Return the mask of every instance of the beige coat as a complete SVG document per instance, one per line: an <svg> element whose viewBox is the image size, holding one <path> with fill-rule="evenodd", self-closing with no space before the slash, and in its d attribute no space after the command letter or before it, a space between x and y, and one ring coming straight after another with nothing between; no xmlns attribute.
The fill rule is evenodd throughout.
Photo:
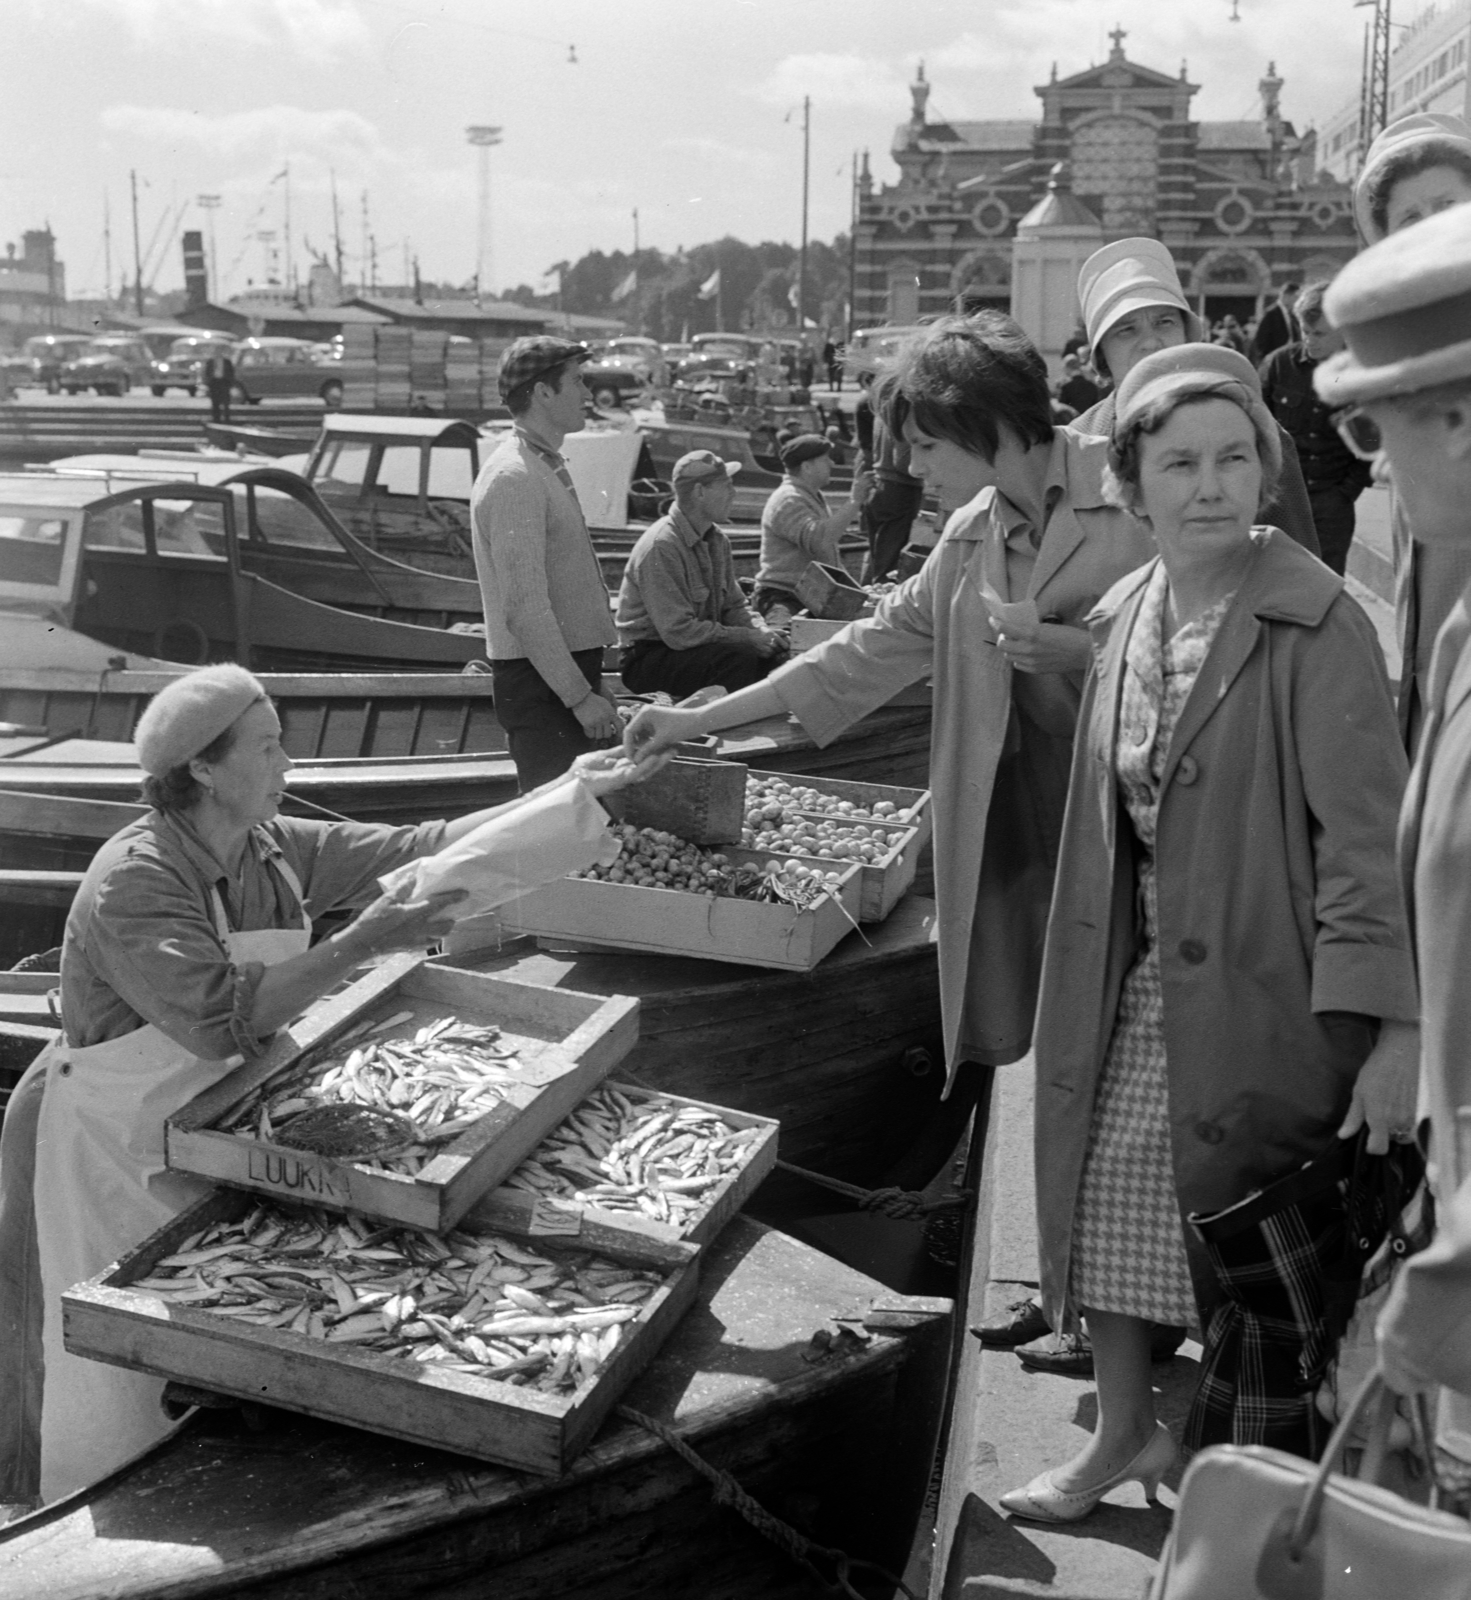
<svg viewBox="0 0 1471 1600"><path fill-rule="evenodd" d="M925 568L883 601L875 618L859 621L771 676L782 703L822 745L907 685L934 673L931 770L940 979L945 1045L950 1074L964 1058L996 1063L1019 1059L1029 1047L1041 953L1082 676L1015 674L997 648L982 597L983 584L1009 599L1034 598L1042 617L1078 626L1112 583L1153 555L1153 543L1134 518L1104 503L1100 485L1107 443L1059 428L1049 464L1048 496L1054 503L1024 597L1008 595L1004 538L1019 514L989 490L955 514Z"/></svg>
<svg viewBox="0 0 1471 1600"><path fill-rule="evenodd" d="M1182 1215L1225 1207L1319 1153L1335 1137L1371 1039L1359 1016L1413 1020L1418 1002L1394 858L1394 828L1406 776L1384 663L1369 619L1330 570L1274 529L1261 548L1217 635L1175 729L1162 777L1156 844L1159 943L1174 1167ZM1075 1208L1101 1068L1113 1032L1120 988L1137 950L1135 837L1118 795L1114 755L1126 645L1153 563L1118 584L1094 616L1095 664L1085 696L1043 973L1036 1038L1036 1185L1044 1304L1059 1328L1076 1316L1068 1290ZM1187 1250L1202 1310L1215 1298L1210 1265L1186 1227Z"/></svg>

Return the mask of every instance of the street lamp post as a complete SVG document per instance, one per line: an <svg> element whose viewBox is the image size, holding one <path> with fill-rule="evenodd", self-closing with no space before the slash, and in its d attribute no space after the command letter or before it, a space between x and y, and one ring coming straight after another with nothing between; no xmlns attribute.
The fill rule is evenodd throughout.
<svg viewBox="0 0 1471 1600"><path fill-rule="evenodd" d="M501 143L503 129L497 126L473 125L465 129L468 143L478 150L478 227L476 273L477 298L490 293L490 179L489 150Z"/></svg>
<svg viewBox="0 0 1471 1600"><path fill-rule="evenodd" d="M206 214L209 244L209 298L217 303L221 292L217 276L217 264L214 213L223 201L220 194L201 194L196 197L196 203Z"/></svg>

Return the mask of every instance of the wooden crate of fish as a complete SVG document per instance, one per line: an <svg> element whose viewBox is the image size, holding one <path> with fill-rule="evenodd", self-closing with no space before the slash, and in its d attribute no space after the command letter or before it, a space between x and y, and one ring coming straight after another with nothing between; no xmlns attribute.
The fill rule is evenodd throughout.
<svg viewBox="0 0 1471 1600"><path fill-rule="evenodd" d="M819 780L755 771L748 774L746 819L742 837L744 846L786 853L817 866L832 860L858 862L861 873L860 921L871 923L884 920L915 881L920 854L932 835L929 791L828 779Z"/></svg>
<svg viewBox="0 0 1471 1600"><path fill-rule="evenodd" d="M637 1000L584 995L424 964L416 955L393 956L364 978L314 1006L259 1059L241 1066L190 1102L167 1125L167 1162L173 1168L232 1185L435 1230L451 1227L478 1197L506 1177L630 1051L637 1038Z"/></svg>
<svg viewBox="0 0 1471 1600"><path fill-rule="evenodd" d="M861 886L857 867L834 864L833 869L786 868L785 859L767 852L738 849L713 853L658 830L641 830L619 823L625 850L611 866L590 868L528 894L502 908L499 918L505 931L535 935L552 948L637 950L789 970L810 971L857 923Z"/></svg>
<svg viewBox="0 0 1471 1600"><path fill-rule="evenodd" d="M434 1234L415 1229L384 1229L314 1208L284 1207L237 1191L219 1190L192 1206L124 1258L63 1295L64 1343L77 1354L543 1475L562 1473L691 1303L696 1289L696 1249L680 1243L629 1236L606 1254L516 1242L477 1228Z"/></svg>
<svg viewBox="0 0 1471 1600"><path fill-rule="evenodd" d="M501 1186L477 1202L466 1217L467 1225L501 1229L534 1238L543 1236L592 1248L609 1248L630 1229L646 1237L704 1243L716 1236L766 1177L776 1161L779 1124L774 1120L626 1083L608 1081L585 1100Z"/></svg>

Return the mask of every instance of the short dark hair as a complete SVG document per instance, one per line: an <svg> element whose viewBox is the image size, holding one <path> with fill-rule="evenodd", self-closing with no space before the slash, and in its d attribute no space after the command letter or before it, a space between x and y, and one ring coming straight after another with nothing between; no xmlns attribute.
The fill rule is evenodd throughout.
<svg viewBox="0 0 1471 1600"><path fill-rule="evenodd" d="M524 415L531 405L535 387L540 383L548 383L556 392L560 391L568 369L580 365L579 359L573 357L557 366L546 369L508 392L503 401L512 417Z"/></svg>
<svg viewBox="0 0 1471 1600"><path fill-rule="evenodd" d="M1296 309L1299 320L1305 323L1310 317L1315 319L1321 315L1323 299L1330 285L1327 280L1314 280L1302 288L1299 294Z"/></svg>
<svg viewBox="0 0 1471 1600"><path fill-rule="evenodd" d="M896 438L902 437L904 422L912 418L915 428L933 438L946 439L992 463L999 446L1002 422L1028 447L1051 442L1054 428L1047 369L1039 352L1014 319L996 310L984 310L970 317L951 316L937 320L907 341L875 388L873 403Z"/></svg>
<svg viewBox="0 0 1471 1600"><path fill-rule="evenodd" d="M1388 232L1388 209L1393 188L1397 183L1438 167L1448 167L1456 171L1471 185L1471 154L1459 145L1432 139L1410 147L1386 161L1374 176L1368 191L1368 208L1375 227L1382 236Z"/></svg>
<svg viewBox="0 0 1471 1600"><path fill-rule="evenodd" d="M190 764L186 762L169 769L162 776L146 775L143 781L141 797L144 803L164 812L181 812L189 810L203 796L204 790L190 770ZM235 741L236 723L232 723L193 758L212 763L219 762L227 756Z"/></svg>

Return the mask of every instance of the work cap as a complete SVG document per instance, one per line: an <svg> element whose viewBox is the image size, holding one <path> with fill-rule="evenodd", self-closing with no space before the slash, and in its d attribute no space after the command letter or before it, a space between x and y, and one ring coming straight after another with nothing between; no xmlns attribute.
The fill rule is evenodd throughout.
<svg viewBox="0 0 1471 1600"><path fill-rule="evenodd" d="M139 761L145 772L159 778L198 755L252 705L267 698L264 687L254 675L235 664L225 663L194 670L172 682L152 698L137 724L134 737Z"/></svg>
<svg viewBox="0 0 1471 1600"><path fill-rule="evenodd" d="M1346 265L1326 292L1324 307L1329 321L1345 335L1346 348L1314 370L1314 381L1319 397L1331 407L1413 392L1471 375L1471 204L1453 207L1384 238Z"/></svg>
<svg viewBox="0 0 1471 1600"><path fill-rule="evenodd" d="M1354 188L1354 212L1361 234L1371 245L1386 236L1372 216L1372 198L1384 170L1390 163L1427 145L1434 145L1456 149L1471 157L1471 125L1461 118L1451 114L1421 113L1402 118L1386 127L1371 144Z"/></svg>
<svg viewBox="0 0 1471 1600"><path fill-rule="evenodd" d="M584 361L591 359L593 352L586 345L547 335L520 338L512 343L502 355L498 371L498 389L502 399L521 386L563 365L570 360Z"/></svg>
<svg viewBox="0 0 1471 1600"><path fill-rule="evenodd" d="M678 459L672 469L671 480L676 484L683 482L697 483L715 480L722 475L732 479L741 469L741 463L734 461L725 461L712 450L702 449L689 452Z"/></svg>
<svg viewBox="0 0 1471 1600"><path fill-rule="evenodd" d="M1165 305L1181 310L1189 340L1200 338L1199 324L1185 298L1172 256L1164 245L1147 237L1134 237L1114 242L1091 254L1079 272L1078 290L1091 356L1096 361L1099 342L1119 320L1144 308Z"/></svg>
<svg viewBox="0 0 1471 1600"><path fill-rule="evenodd" d="M784 468L792 469L804 462L831 453L830 442L821 435L809 433L799 435L785 442L781 447L780 457Z"/></svg>
<svg viewBox="0 0 1471 1600"><path fill-rule="evenodd" d="M1111 460L1116 456L1132 425L1159 402L1173 402L1169 409L1190 398L1219 396L1236 404L1253 420L1263 464L1274 475L1280 470L1282 457L1279 430L1263 398L1259 376L1250 361L1227 345L1192 343L1150 353L1126 375L1117 393Z"/></svg>

